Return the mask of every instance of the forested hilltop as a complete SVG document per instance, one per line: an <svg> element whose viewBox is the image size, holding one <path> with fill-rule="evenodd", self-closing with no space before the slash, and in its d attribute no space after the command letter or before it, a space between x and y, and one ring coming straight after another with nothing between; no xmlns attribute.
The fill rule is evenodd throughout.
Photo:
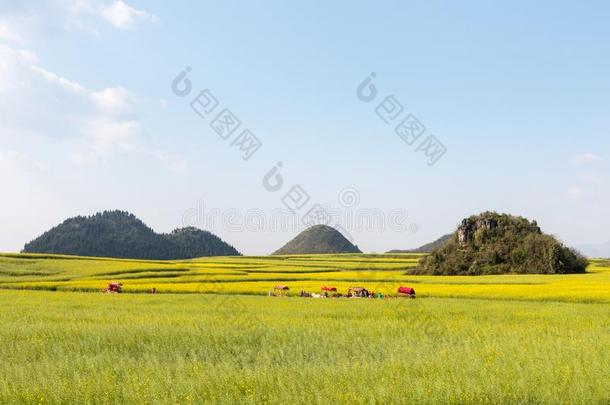
<svg viewBox="0 0 610 405"><path fill-rule="evenodd" d="M449 241L432 251L430 255L421 259L418 268L412 271L413 274L448 275L477 275L515 273L520 274L534 273L539 274L554 274L585 273L588 261L578 252L565 246L554 237L543 233L536 221L530 221L525 218L491 212L484 213L464 219Z"/></svg>
<svg viewBox="0 0 610 405"><path fill-rule="evenodd" d="M177 259L184 259L207 256L232 256L240 254L234 247L228 244L212 233L192 227L177 229L168 234L157 234L134 215L124 211L106 211L90 216L78 216L66 220L25 245L23 252L30 253L49 253L105 257L166 260Z"/></svg>
<svg viewBox="0 0 610 405"><path fill-rule="evenodd" d="M314 254L328 254L351 253L362 253L360 249L352 243L342 234L334 228L326 225L314 225L299 234L274 253L274 255Z"/></svg>

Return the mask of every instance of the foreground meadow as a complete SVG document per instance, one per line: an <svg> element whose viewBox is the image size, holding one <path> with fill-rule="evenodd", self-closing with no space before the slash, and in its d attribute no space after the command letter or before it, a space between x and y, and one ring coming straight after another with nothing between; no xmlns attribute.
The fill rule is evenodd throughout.
<svg viewBox="0 0 610 405"><path fill-rule="evenodd" d="M604 404L610 402L609 305L587 304L432 298L413 300L322 300L191 294L119 295L58 292L0 290L0 403L349 403L533 403Z"/></svg>
<svg viewBox="0 0 610 405"><path fill-rule="evenodd" d="M0 289L28 289L99 292L111 281L121 281L126 292L147 292L154 288L160 293L203 293L265 295L277 284L284 284L290 288L289 294L296 295L303 289L312 292L319 292L322 285L332 285L344 293L352 286L363 286L373 291L394 294L399 285L413 286L420 297L446 297L604 303L610 303L610 261L593 259L586 274L564 275L505 275L483 276L416 276L408 274L422 256L416 255L324 255L249 257L218 257L181 261L150 261L25 254L0 254Z"/></svg>

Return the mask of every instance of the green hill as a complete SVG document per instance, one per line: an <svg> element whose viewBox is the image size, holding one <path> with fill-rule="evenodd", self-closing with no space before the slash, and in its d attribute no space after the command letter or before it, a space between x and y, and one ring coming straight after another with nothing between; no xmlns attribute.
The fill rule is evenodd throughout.
<svg viewBox="0 0 610 405"><path fill-rule="evenodd" d="M397 249L386 252L392 254L401 253L431 253L435 249L442 246L453 238L453 234L447 234L436 240L427 244L421 246L417 248L409 250L399 250Z"/></svg>
<svg viewBox="0 0 610 405"><path fill-rule="evenodd" d="M421 259L417 268L411 272L415 274L446 275L474 275L511 273L524 274L553 274L584 273L588 262L576 251L567 247L550 235L543 234L536 221L530 221L525 218L491 212L486 212L479 215L464 219L449 241L433 250L431 254Z"/></svg>
<svg viewBox="0 0 610 405"><path fill-rule="evenodd" d="M160 259L164 260L183 259L206 256L219 256L240 255L237 250L209 232L190 227L175 230L168 234L158 234L133 215L123 211L105 211L88 217L80 216L68 219L25 245L23 253L47 253L105 257L144 259Z"/></svg>
<svg viewBox="0 0 610 405"><path fill-rule="evenodd" d="M330 226L322 225L315 225L302 232L273 254L276 255L305 254L321 254L344 253L362 253L358 247L353 244L338 231Z"/></svg>

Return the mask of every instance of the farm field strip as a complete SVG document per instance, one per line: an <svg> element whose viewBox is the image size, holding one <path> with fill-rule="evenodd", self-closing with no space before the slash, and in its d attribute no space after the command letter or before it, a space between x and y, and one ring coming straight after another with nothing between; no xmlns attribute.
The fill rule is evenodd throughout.
<svg viewBox="0 0 610 405"><path fill-rule="evenodd" d="M393 294L398 286L403 284L415 286L419 297L450 297L544 301L595 302L610 302L610 263L606 260L592 260L587 274L569 275L513 275L469 276L417 276L408 274L407 269L416 265L416 255L339 255L285 256L268 258L248 257L205 258L190 260L162 262L88 258L75 258L29 255L12 255L0 255L0 288L21 289L40 289L74 291L100 291L111 281L122 282L126 292L143 293L155 288L159 293L199 293L261 295L267 294L278 282L291 288L289 294L296 295L301 289L317 293L323 284L331 284L344 293L351 286L364 286L373 291Z"/></svg>

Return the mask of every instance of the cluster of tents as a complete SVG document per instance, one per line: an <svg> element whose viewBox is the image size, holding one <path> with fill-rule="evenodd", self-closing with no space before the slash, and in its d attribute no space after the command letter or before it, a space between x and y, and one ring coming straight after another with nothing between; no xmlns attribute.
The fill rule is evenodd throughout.
<svg viewBox="0 0 610 405"><path fill-rule="evenodd" d="M350 287L345 296L343 294L339 293L337 288L332 286L322 286L319 293L311 293L301 290L299 295L300 297L323 298L338 298L342 297L353 298L389 298L392 296L385 296L381 293L375 293L363 287ZM290 288L285 285L276 285L272 291L269 291L269 296L288 296ZM413 287L401 286L397 290L397 297L402 297L415 298L415 291ZM115 281L108 284L107 288L106 288L101 291L108 293L122 293L122 284ZM156 293L156 288L152 288L151 293Z"/></svg>
<svg viewBox="0 0 610 405"><path fill-rule="evenodd" d="M299 294L300 297L321 298L339 298L343 297L352 298L389 298L392 296L386 296L382 293L376 293L363 287L350 287L345 295L339 293L337 288L332 286L322 286L319 293L313 293L301 290ZM415 298L415 289L407 286L400 286L397 290L396 297L402 297ZM269 291L269 296L288 296L290 288L285 285L276 285L272 291Z"/></svg>

